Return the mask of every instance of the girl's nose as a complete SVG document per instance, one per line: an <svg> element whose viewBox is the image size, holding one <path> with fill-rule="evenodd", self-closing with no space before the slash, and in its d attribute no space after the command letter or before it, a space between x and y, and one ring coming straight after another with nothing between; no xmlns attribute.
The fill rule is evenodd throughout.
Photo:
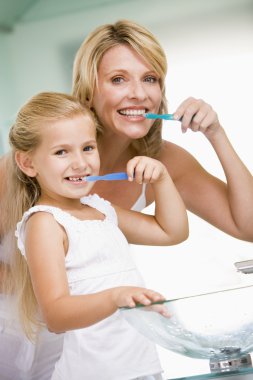
<svg viewBox="0 0 253 380"><path fill-rule="evenodd" d="M76 154L73 156L72 165L73 170L77 170L82 169L87 167L87 161L84 156L83 154Z"/></svg>

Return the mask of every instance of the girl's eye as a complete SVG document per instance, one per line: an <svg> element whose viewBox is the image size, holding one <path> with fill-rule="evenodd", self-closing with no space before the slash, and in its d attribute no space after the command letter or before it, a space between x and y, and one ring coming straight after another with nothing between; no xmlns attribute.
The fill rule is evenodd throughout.
<svg viewBox="0 0 253 380"><path fill-rule="evenodd" d="M92 146L86 146L86 148L85 146L83 150L86 151L90 151L94 150L94 147Z"/></svg>
<svg viewBox="0 0 253 380"><path fill-rule="evenodd" d="M145 77L144 81L151 83L156 83L158 80L158 78L154 76L149 76Z"/></svg>
<svg viewBox="0 0 253 380"><path fill-rule="evenodd" d="M57 150L59 151L55 152L55 155L61 156L65 154L66 152L66 151L62 149L63 150Z"/></svg>
<svg viewBox="0 0 253 380"><path fill-rule="evenodd" d="M112 82L118 84L116 83L121 83L123 80L123 78L121 77L114 77L112 80Z"/></svg>

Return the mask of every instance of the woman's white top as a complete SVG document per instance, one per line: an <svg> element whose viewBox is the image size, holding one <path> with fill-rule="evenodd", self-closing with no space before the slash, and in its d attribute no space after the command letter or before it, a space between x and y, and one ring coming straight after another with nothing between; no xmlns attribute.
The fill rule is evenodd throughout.
<svg viewBox="0 0 253 380"><path fill-rule="evenodd" d="M145 182L142 186L142 190L140 195L134 204L131 208L132 210L136 211L140 211L144 209L147 206L146 201L146 188L147 184Z"/></svg>
<svg viewBox="0 0 253 380"><path fill-rule="evenodd" d="M59 208L43 205L34 206L24 214L22 220L17 226L16 235L18 239L18 246L22 254L25 255L24 241L25 235L25 224L31 214L42 211L52 214L57 222L64 228L68 237L69 247L65 260L65 264L70 291L72 295L89 294L117 286L144 286L143 281L131 257L127 240L117 225L117 215L112 205L95 194L81 199L81 203L97 209L105 216L104 220L80 220ZM128 380L139 377L162 372L154 344L140 334L125 321L118 310L110 317L89 327L71 331L67 331L64 335L64 342L62 355L56 365L52 379L71 380L96 380L100 379L107 380Z"/></svg>

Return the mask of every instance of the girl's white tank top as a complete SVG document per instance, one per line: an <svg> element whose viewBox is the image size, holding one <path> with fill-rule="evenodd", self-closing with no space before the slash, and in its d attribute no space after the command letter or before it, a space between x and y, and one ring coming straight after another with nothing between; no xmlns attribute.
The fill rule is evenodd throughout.
<svg viewBox="0 0 253 380"><path fill-rule="evenodd" d="M66 269L70 291L72 295L88 294L97 292L106 289L119 286L144 286L143 281L130 254L129 245L125 237L117 225L117 214L109 202L94 194L81 199L81 203L97 209L105 216L104 220L79 220L63 210L50 206L42 205L34 206L25 213L21 221L17 226L16 235L18 239L18 246L22 254L25 255L24 241L26 220L35 212L47 212L52 214L55 219L65 230L68 237L69 247L65 260ZM161 372L159 360L154 345L132 327L125 321L118 310L113 315L90 327L66 332L64 336L64 342L62 355L56 365L52 380L79 380L83 379L96 380L100 378L104 380L128 380Z"/></svg>

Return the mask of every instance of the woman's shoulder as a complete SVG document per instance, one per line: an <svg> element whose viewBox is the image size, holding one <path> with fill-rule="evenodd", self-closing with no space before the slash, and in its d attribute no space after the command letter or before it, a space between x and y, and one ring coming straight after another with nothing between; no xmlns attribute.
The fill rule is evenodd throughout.
<svg viewBox="0 0 253 380"><path fill-rule="evenodd" d="M177 159L182 157L183 158L194 158L187 150L176 144L169 141L163 140L162 143L162 145L160 153L160 159L170 159L177 158Z"/></svg>
<svg viewBox="0 0 253 380"><path fill-rule="evenodd" d="M201 166L192 154L185 149L174 143L163 140L161 151L158 159L166 166L171 176L174 181L187 174L201 167Z"/></svg>

